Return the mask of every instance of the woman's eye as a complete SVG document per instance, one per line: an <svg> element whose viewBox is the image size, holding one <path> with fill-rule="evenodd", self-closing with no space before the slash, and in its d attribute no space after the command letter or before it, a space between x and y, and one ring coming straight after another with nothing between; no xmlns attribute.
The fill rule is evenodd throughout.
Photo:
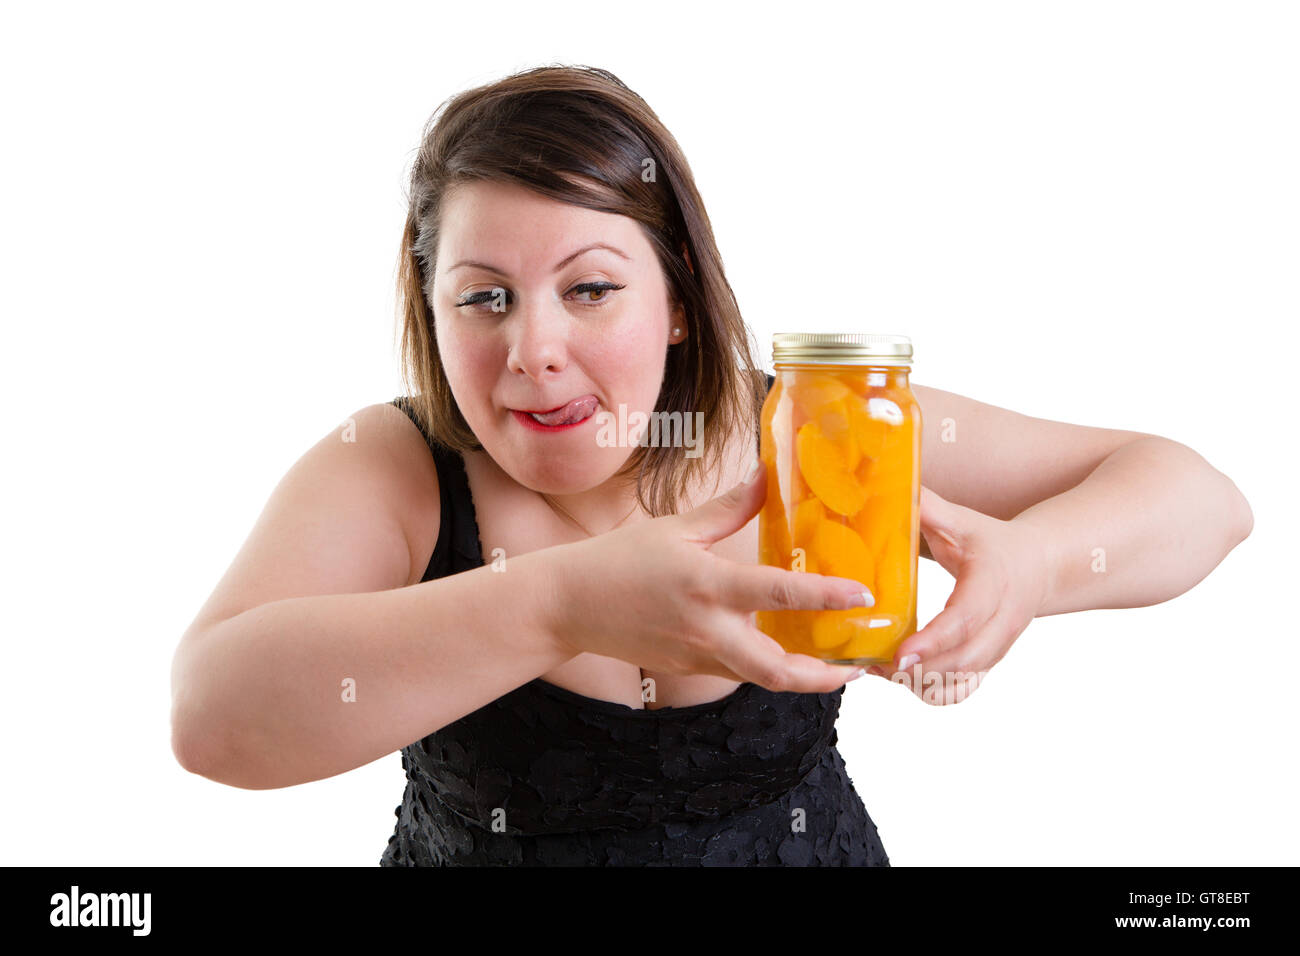
<svg viewBox="0 0 1300 956"><path fill-rule="evenodd" d="M593 283L581 283L574 287L571 291L579 295L592 295L590 299L578 300L585 305L597 305L609 300L612 297L608 293L625 288L625 286L607 282L597 282Z"/></svg>
<svg viewBox="0 0 1300 956"><path fill-rule="evenodd" d="M505 289L498 287L492 289L474 292L463 297L456 303L456 307L474 307L475 311L505 312L514 302L514 297ZM611 292L625 288L625 286L608 282L579 283L570 290L570 295L589 296L589 298L577 300L583 305L598 306L609 300Z"/></svg>
<svg viewBox="0 0 1300 956"><path fill-rule="evenodd" d="M456 303L457 307L472 306L477 306L484 303L488 304L491 311L503 312L513 302L513 298L505 289L497 288L471 293Z"/></svg>

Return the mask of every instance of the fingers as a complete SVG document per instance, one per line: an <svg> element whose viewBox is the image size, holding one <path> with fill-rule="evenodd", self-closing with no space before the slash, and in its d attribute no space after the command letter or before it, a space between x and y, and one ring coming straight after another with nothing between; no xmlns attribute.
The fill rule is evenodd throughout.
<svg viewBox="0 0 1300 956"><path fill-rule="evenodd" d="M974 693L993 665L997 663L1023 627L1017 631L1013 612L1001 610L971 637L946 651L890 674L879 668L868 668L868 672L905 685L926 703L942 706L961 702Z"/></svg>
<svg viewBox="0 0 1300 956"><path fill-rule="evenodd" d="M977 670L943 670L918 664L907 669L890 674L878 666L873 666L866 669L868 673L905 686L916 696L931 705L943 706L959 703L971 695L978 687L988 672L988 668Z"/></svg>
<svg viewBox="0 0 1300 956"><path fill-rule="evenodd" d="M964 674L988 670L1000 659L1005 650L1020 632L1011 633L1011 619L1009 614L998 613L968 639L953 647L929 658L922 658L920 666L927 670L934 670L947 675Z"/></svg>
<svg viewBox="0 0 1300 956"><path fill-rule="evenodd" d="M832 665L803 654L787 653L776 640L752 627L739 623L732 627L723 629L718 633L719 641L710 651L724 665L747 681L777 692L828 693L842 686L857 668L850 666Z"/></svg>
<svg viewBox="0 0 1300 956"><path fill-rule="evenodd" d="M949 706L962 702L975 692L987 671L972 671L970 672L948 672L943 674L942 681L938 677L939 672L928 672L926 676L912 688L914 694L924 702L936 706Z"/></svg>
<svg viewBox="0 0 1300 956"><path fill-rule="evenodd" d="M943 498L926 486L922 484L918 499L918 520L921 532L929 539L933 537L950 549L960 549L960 524L964 512L969 511Z"/></svg>
<svg viewBox="0 0 1300 956"><path fill-rule="evenodd" d="M757 610L839 610L873 605L875 601L867 585L852 579L801 571L792 571L765 565L741 565L732 563L724 578L723 602L733 608L746 613ZM863 593L869 595L864 605Z"/></svg>
<svg viewBox="0 0 1300 956"><path fill-rule="evenodd" d="M946 684L960 683L973 675L984 675L1001 660L1011 645L1033 620L1008 606L1004 606L970 639L943 653L921 664L924 669L942 673Z"/></svg>
<svg viewBox="0 0 1300 956"><path fill-rule="evenodd" d="M894 664L901 669L906 669L909 656L927 661L967 641L985 625L997 611L1004 584L989 566L973 560L962 571L944 609L922 629L904 640L895 652Z"/></svg>

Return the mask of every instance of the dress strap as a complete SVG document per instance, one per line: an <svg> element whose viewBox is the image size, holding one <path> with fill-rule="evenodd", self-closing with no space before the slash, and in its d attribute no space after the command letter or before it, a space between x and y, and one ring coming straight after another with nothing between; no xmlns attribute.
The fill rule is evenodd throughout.
<svg viewBox="0 0 1300 956"><path fill-rule="evenodd" d="M434 440L420 424L407 398L403 396L389 402L402 410L419 429L432 455L437 472L440 491L440 518L438 539L421 582L428 581L483 565L475 511L461 453Z"/></svg>

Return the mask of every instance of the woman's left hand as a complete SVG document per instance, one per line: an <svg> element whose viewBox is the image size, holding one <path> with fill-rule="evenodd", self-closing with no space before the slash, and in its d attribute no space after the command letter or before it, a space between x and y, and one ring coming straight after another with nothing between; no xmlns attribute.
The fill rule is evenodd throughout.
<svg viewBox="0 0 1300 956"><path fill-rule="evenodd" d="M944 609L923 628L906 638L895 652L893 674L876 665L867 672L909 685L925 702L938 705L957 703L974 692L989 669L998 662L1043 607L1051 581L1046 549L1037 534L1014 522L996 518L950 502L923 486L920 490L920 530L934 559L957 580Z"/></svg>

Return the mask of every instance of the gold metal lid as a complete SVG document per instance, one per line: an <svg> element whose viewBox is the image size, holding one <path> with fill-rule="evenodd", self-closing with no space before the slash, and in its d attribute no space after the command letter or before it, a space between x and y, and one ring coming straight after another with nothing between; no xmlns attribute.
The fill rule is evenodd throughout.
<svg viewBox="0 0 1300 956"><path fill-rule="evenodd" d="M853 365L910 366L912 361L912 345L909 337L900 335L861 333L775 333L773 337L773 363L849 364Z"/></svg>

